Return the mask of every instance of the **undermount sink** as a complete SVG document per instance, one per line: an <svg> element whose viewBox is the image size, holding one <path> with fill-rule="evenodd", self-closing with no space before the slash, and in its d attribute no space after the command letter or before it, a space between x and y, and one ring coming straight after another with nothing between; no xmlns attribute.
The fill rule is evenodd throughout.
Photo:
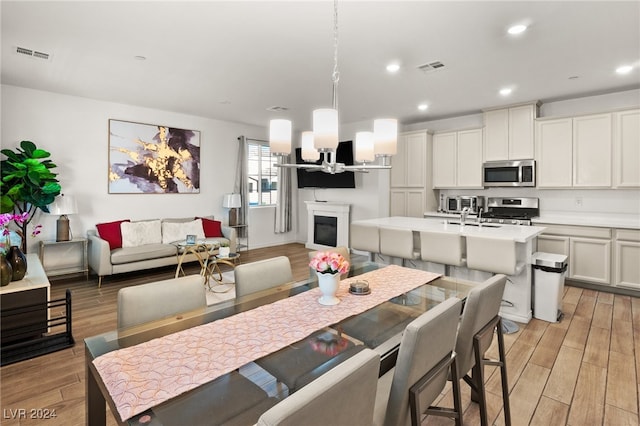
<svg viewBox="0 0 640 426"><path fill-rule="evenodd" d="M484 227L495 228L499 228L502 226L500 225L487 223L467 222L463 225L466 226ZM445 224L460 225L460 221L444 221L443 224Z"/></svg>

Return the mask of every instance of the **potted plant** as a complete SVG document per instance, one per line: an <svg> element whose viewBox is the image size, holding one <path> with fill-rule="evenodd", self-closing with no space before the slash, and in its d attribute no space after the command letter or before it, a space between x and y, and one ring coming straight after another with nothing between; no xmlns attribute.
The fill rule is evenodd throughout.
<svg viewBox="0 0 640 426"><path fill-rule="evenodd" d="M229 243L224 241L220 243L218 257L225 257L223 258L229 257L230 251Z"/></svg>
<svg viewBox="0 0 640 426"><path fill-rule="evenodd" d="M60 193L61 189L55 174L50 170L58 166L48 159L50 152L37 148L32 141L22 141L15 152L9 149L4 149L0 151L7 158L0 162L1 173L0 186L0 213L12 213L25 219L21 221L14 221L19 229L19 233L22 239L22 251L26 253L27 249L26 239L28 223L32 220L37 209L49 213L48 207Z"/></svg>
<svg viewBox="0 0 640 426"><path fill-rule="evenodd" d="M334 252L317 252L308 265L316 271L318 278L318 285L322 295L318 300L321 305L334 305L339 303L340 301L336 296L340 281L340 275L348 272L350 264L341 254Z"/></svg>

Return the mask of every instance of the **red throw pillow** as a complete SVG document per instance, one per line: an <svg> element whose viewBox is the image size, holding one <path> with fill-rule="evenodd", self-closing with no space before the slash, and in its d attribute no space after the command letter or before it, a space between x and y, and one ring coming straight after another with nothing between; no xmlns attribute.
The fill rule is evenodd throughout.
<svg viewBox="0 0 640 426"><path fill-rule="evenodd" d="M213 237L223 237L221 229L221 223L222 222L204 218L198 218L202 220L203 228L204 233L206 238Z"/></svg>
<svg viewBox="0 0 640 426"><path fill-rule="evenodd" d="M98 233L100 237L108 242L111 250L122 247L122 235L120 226L122 222L131 222L127 219L123 220L106 223L97 224L96 226Z"/></svg>

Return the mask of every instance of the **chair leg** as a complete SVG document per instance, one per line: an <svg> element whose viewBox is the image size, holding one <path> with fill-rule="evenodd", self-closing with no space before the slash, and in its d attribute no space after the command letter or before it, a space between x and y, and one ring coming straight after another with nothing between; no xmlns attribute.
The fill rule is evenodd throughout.
<svg viewBox="0 0 640 426"><path fill-rule="evenodd" d="M455 418L455 426L463 426L462 415L462 407L460 386L459 379L457 372L457 365L454 357L450 370L451 374L452 390L453 395L454 411L457 415Z"/></svg>
<svg viewBox="0 0 640 426"><path fill-rule="evenodd" d="M484 384L485 380L484 375L484 371L483 354L480 353L480 349L476 341L474 344L475 363L472 372L472 378L476 385L476 397L480 412L481 426L488 426L488 416L487 412L485 388ZM472 387L472 401L474 391Z"/></svg>
<svg viewBox="0 0 640 426"><path fill-rule="evenodd" d="M502 329L502 319L500 318L497 324L496 330L498 341L499 359L500 363L503 401L503 407L505 422L505 426L510 426L511 424L509 393L509 389L507 377L506 363L504 341Z"/></svg>

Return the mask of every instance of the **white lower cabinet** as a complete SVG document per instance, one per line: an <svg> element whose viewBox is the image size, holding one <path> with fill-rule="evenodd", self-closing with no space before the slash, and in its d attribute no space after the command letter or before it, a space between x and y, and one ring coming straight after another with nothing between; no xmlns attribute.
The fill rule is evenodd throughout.
<svg viewBox="0 0 640 426"><path fill-rule="evenodd" d="M563 226L543 224L535 224L548 228L538 238L537 251L566 255L568 259L568 269L567 278L581 281L610 286L611 282L612 237L610 228L583 227L577 226Z"/></svg>
<svg viewBox="0 0 640 426"><path fill-rule="evenodd" d="M611 281L611 239L603 239L576 237L570 237L570 251L569 262L572 266L569 274L569 278L583 281L587 281L605 285L610 285Z"/></svg>
<svg viewBox="0 0 640 426"><path fill-rule="evenodd" d="M640 290L640 230L617 229L615 232L614 255L614 284L617 286Z"/></svg>

